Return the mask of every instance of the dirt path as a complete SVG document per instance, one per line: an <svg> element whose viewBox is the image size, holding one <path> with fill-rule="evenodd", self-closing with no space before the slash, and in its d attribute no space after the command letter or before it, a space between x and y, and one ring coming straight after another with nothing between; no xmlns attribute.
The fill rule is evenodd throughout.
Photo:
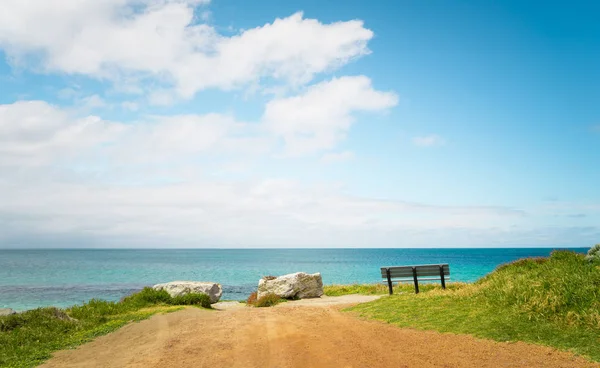
<svg viewBox="0 0 600 368"><path fill-rule="evenodd" d="M329 298L323 301L297 303L293 302L285 303L273 308L250 308L228 303L220 310L210 311L192 308L169 314L154 316L148 320L129 325L111 334L99 338L74 350L59 352L42 367L233 367L239 368L344 367L386 368L418 367L600 367L570 354L539 346L522 343L499 343L463 335L444 334L403 329L377 322L358 319L350 313L341 313L337 304L366 300L349 298L343 299Z"/></svg>

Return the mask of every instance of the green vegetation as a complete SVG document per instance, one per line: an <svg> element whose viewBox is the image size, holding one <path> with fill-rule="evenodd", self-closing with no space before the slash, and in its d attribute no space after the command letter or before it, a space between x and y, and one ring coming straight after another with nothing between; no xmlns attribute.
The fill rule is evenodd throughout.
<svg viewBox="0 0 600 368"><path fill-rule="evenodd" d="M421 287L421 294L407 292L383 298L376 301L355 306L349 309L365 317L385 321L399 326L421 329L433 329L441 332L464 333L500 341L522 341L546 345L574 352L600 362L600 264L587 262L583 255L567 251L556 251L548 258L523 259L503 266L473 284L452 284L444 291L438 284ZM349 286L348 291L355 292L364 287L371 294L380 289L369 286ZM332 287L327 295L339 295L343 291L338 287ZM402 289L410 286L398 286L399 291L409 291Z"/></svg>
<svg viewBox="0 0 600 368"><path fill-rule="evenodd" d="M387 284L380 283L378 284L362 284L340 285L326 285L323 289L325 295L330 296L338 296L354 294L371 295L387 295L389 292ZM392 286L395 294L408 293L414 293L414 285L411 283L398 283ZM420 292L433 290L439 287L435 285L431 284L419 284ZM462 283L452 283L447 285L448 290L454 290L467 285Z"/></svg>
<svg viewBox="0 0 600 368"><path fill-rule="evenodd" d="M73 348L96 337L111 332L128 323L145 319L156 313L164 313L181 309L181 305L195 305L203 307L210 307L210 298L204 294L191 294L181 297L171 298L165 290L157 291L150 288L146 288L140 292L127 297L119 302L110 302L99 300L92 300L87 303L64 310L56 308L41 308L14 315L0 317L0 367L31 367L39 364L50 357L52 352L57 350Z"/></svg>

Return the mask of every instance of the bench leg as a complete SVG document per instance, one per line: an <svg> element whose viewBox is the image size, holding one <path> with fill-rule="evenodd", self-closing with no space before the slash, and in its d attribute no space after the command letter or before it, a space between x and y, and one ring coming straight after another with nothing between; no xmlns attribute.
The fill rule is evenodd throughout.
<svg viewBox="0 0 600 368"><path fill-rule="evenodd" d="M416 267L412 267L413 279L414 280L415 292L417 295L419 292L419 288L417 276Z"/></svg>
<svg viewBox="0 0 600 368"><path fill-rule="evenodd" d="M440 275L442 288L444 289L446 288L445 281L445 277L444 272L443 265L441 265L439 266L440 270Z"/></svg>
<svg viewBox="0 0 600 368"><path fill-rule="evenodd" d="M388 285L389 291L389 295L392 295L393 293L393 287L391 279L389 267L388 269L387 267L386 272Z"/></svg>

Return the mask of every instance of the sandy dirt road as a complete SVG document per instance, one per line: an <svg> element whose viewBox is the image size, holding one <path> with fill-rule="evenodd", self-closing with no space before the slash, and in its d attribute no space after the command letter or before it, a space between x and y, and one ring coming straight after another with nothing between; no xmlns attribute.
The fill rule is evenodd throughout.
<svg viewBox="0 0 600 368"><path fill-rule="evenodd" d="M335 299L313 303L285 303L273 308L253 308L224 304L221 310L210 311L192 308L168 314L154 316L148 320L128 325L119 330L73 350L59 352L42 367L194 367L203 368L232 367L238 368L347 367L384 367L388 368L417 367L600 367L570 354L539 346L522 343L500 343L466 336L402 329L383 323L358 319L353 314L339 311L343 304L361 299Z"/></svg>

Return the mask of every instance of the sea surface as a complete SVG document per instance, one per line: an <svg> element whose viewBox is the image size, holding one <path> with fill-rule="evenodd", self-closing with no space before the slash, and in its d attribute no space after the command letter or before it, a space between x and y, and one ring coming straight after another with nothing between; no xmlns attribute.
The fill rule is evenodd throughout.
<svg viewBox="0 0 600 368"><path fill-rule="evenodd" d="M312 273L321 272L325 284L373 283L380 282L380 267L384 266L441 263L449 263L452 281L472 282L495 269L499 265L521 258L536 256L548 256L554 248L488 248L484 249L231 249L155 250L0 250L0 308L7 307L20 311L45 306L66 307L96 298L115 301L146 286L176 280L212 281L221 283L224 291L223 299L242 300L257 288L258 279L266 275L280 275L300 271ZM583 254L588 248L570 248Z"/></svg>

